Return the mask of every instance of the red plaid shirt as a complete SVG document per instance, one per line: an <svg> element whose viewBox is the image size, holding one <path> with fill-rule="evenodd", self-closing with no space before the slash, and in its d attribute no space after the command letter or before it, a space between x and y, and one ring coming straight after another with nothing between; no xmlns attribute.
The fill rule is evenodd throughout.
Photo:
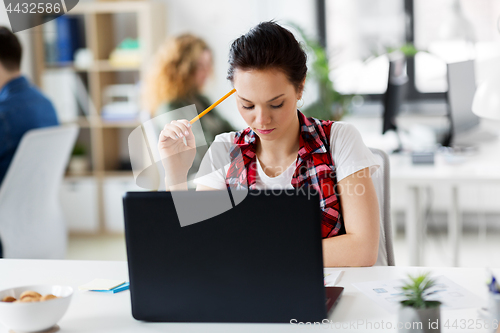
<svg viewBox="0 0 500 333"><path fill-rule="evenodd" d="M310 186L320 194L320 205L322 212L322 237L327 238L346 233L345 232L340 211L340 203L336 194L336 173L330 150L330 132L333 121L325 121L312 118L307 118L298 110L300 126L300 147L296 164L296 169L291 184L296 189ZM228 188L238 189L245 188L256 189L256 157L255 132L249 128L242 131L237 132L230 153L231 163L226 178L226 184Z"/></svg>

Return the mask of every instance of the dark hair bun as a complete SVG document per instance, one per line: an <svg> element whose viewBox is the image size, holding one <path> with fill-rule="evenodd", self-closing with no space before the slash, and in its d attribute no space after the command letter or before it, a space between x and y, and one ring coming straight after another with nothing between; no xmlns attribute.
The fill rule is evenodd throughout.
<svg viewBox="0 0 500 333"><path fill-rule="evenodd" d="M273 21L268 21L259 24L248 32L237 39L232 43L229 54L229 66L227 79L233 82L235 69L250 70L276 69L282 71L298 91L303 89L302 83L306 76L307 70L306 62L307 58L306 54L299 43L291 32Z"/></svg>

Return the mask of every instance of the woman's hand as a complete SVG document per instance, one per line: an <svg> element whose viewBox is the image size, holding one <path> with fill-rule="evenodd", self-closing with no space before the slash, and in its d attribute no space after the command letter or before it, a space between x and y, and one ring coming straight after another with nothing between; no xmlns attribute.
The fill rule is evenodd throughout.
<svg viewBox="0 0 500 333"><path fill-rule="evenodd" d="M170 124L166 124L160 134L158 145L158 147L163 166L166 172L167 182L173 184L186 181L187 174L193 163L195 157L196 151L195 137L192 131L191 125L188 120L184 119L180 120L173 120ZM184 142L185 138L186 145Z"/></svg>

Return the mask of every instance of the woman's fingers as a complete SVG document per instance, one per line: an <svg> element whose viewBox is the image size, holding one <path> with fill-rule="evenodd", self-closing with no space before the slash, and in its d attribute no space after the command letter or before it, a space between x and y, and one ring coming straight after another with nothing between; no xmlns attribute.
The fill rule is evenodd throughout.
<svg viewBox="0 0 500 333"><path fill-rule="evenodd" d="M189 127L190 127L189 121L185 120L175 120L171 122L170 127L172 131L174 131L178 138L180 138L185 137L190 135Z"/></svg>
<svg viewBox="0 0 500 333"><path fill-rule="evenodd" d="M177 140L178 138L178 137L175 131L170 128L166 127L161 131L160 136L160 142L166 141L166 140L170 138L170 139Z"/></svg>
<svg viewBox="0 0 500 333"><path fill-rule="evenodd" d="M184 132L186 140L187 146L192 147L196 146L195 145L195 138L194 134L192 130L192 126L189 120L183 119L182 120L178 120L185 126L185 132Z"/></svg>
<svg viewBox="0 0 500 333"><path fill-rule="evenodd" d="M175 140L180 139L184 137L188 138L193 135L191 129L191 125L188 120L182 119L184 120L173 120L170 124L166 124L163 129L160 135L160 141L165 141L169 138Z"/></svg>

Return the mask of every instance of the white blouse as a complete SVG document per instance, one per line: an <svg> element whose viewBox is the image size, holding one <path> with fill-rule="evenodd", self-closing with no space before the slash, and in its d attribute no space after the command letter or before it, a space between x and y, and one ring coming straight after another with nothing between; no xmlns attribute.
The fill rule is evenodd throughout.
<svg viewBox="0 0 500 333"><path fill-rule="evenodd" d="M364 143L358 130L352 125L345 122L339 121L332 124L330 136L330 149L336 170L337 182L354 173L365 168L369 167L371 175L378 169L379 165L374 156ZM197 176L194 180L194 183L221 190L226 189L225 178L230 165L229 151L233 144L236 132L231 132L218 135L215 139L205 156L202 162ZM276 177L270 177L266 175L257 157L257 170L256 189L293 189L291 183L295 169L295 160L286 170Z"/></svg>

